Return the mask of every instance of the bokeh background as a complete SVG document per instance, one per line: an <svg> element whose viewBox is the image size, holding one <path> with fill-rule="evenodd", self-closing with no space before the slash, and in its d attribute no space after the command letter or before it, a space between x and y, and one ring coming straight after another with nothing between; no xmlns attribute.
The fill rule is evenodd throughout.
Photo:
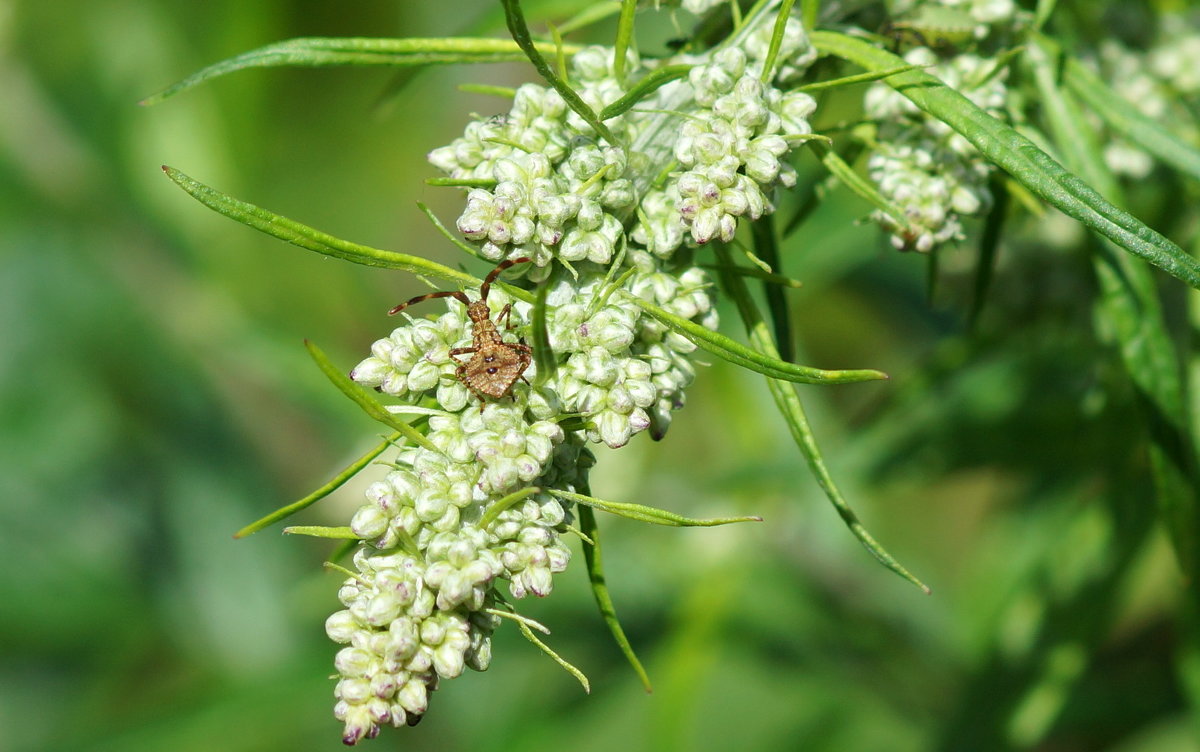
<svg viewBox="0 0 1200 752"><path fill-rule="evenodd" d="M515 84L532 74L522 65L429 70L398 82L394 71L360 69L243 71L148 109L136 102L202 65L294 35L438 36L497 31L495 4L292 0L0 0L0 750L332 750L342 747L331 711L333 646L322 631L340 579L320 567L331 546L268 531L234 542L233 530L306 493L376 442L379 430L320 376L301 344L310 337L347 369L390 327L384 310L422 289L410 276L323 259L242 227L198 205L161 175L164 162L222 190L347 239L461 264L414 206L424 200L449 224L462 200L452 189L426 187L425 152L452 139L470 117L504 111L504 101L455 91L459 81ZM931 299L925 258L890 251L856 198L838 190L785 246L784 272L806 284L789 294L803 363L887 369L891 382L801 390L834 474L874 535L934 589L929 597L879 567L843 527L807 472L758 376L716 363L705 369L663 443L640 436L621 452L601 451L592 489L603 498L650 503L694 516L763 515L764 524L680 531L603 518L609 583L628 632L656 684L645 695L596 614L579 557L548 599L520 606L553 629L551 644L592 678L592 696L508 627L498 633L492 669L444 683L420 727L387 731L364 748L423 750L1100 750L1131 752L1197 750L1200 653L1179 612L1196 593L1182 581L1155 512L1136 404L1118 362L1094 334L1085 236L1053 215L1036 228L1013 223L989 306L973 333L964 324L976 254L972 240L944 255ZM1135 194L1138 216L1183 244L1196 220L1183 188L1161 174ZM311 524L344 524L362 494L357 480L301 517ZM646 48L676 34L665 19L642 26ZM1181 319L1185 291L1163 284L1174 320ZM531 17L562 17L551 2L527 2ZM740 335L729 310L724 330Z"/></svg>

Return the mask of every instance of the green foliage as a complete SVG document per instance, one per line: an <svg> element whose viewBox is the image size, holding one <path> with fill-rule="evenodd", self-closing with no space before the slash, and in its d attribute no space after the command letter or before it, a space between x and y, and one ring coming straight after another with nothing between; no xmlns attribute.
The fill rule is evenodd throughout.
<svg viewBox="0 0 1200 752"><path fill-rule="evenodd" d="M632 748L639 749L1109 749L1150 752L1192 749L1200 699L1195 596L1194 332L1200 297L1144 264L1144 258L1194 286L1197 215L1197 145L1184 120L1148 116L1081 65L1109 35L1142 49L1166 4L1038 2L1038 29L1012 63L1032 117L1006 126L884 50L828 31L813 38L855 66L824 58L820 81L850 83L863 66L960 131L1013 177L992 180L997 203L960 245L938 249L937 295L927 302L926 258L887 250L861 216L874 208L851 131L861 87L822 87L819 128L834 138L822 162L798 156L799 186L774 196L789 227L775 252L753 250L771 269L713 262L729 289L746 277L788 285L764 298L770 326L748 313L750 349L736 342L738 309L727 305L713 351L666 441L600 455L594 496L703 517L762 515L765 524L685 532L579 515L589 581L620 650L600 626L580 573L524 616L499 631L496 666L440 692L438 712L404 735L405 749ZM249 72L146 110L135 102L190 69L192 83L246 67L524 61L495 3L463 3L461 20L409 5L178 3L16 3L0 28L9 127L0 141L1 305L0 380L0 528L12 565L0 579L5 604L1 724L12 749L340 749L328 711L330 646L316 626L331 610L338 577L315 571L333 541L228 536L289 497L301 500L241 530L243 536L303 510L292 532L337 532L364 491L356 475L400 438L381 442L305 357L304 336L330 345L333 363L352 363L390 324L382 311L419 290L409 273L472 287L489 268L454 249L426 218L455 217L454 189L426 189L424 154L498 100L454 93L447 81L517 85L529 69L445 68L409 79L392 110L370 118L375 71ZM615 40L622 3L541 2L521 2L542 56L559 52L537 35L544 21L579 16L564 52ZM154 175L163 160L211 176L212 184L331 230L328 235L168 171L179 185L215 211L321 255L301 254L204 213ZM876 364L893 379L821 391L776 381L800 362ZM628 44L644 56L662 55L692 17L640 8ZM934 587L926 599L885 576L826 513L825 494L858 538L891 567L876 537ZM1121 182L1099 158L1108 137L1109 128L1161 161L1150 179ZM592 676L593 697L521 639L545 623L555 628L553 659ZM728 3L708 14L693 50L733 29ZM1030 193L1105 237L1101 241L1030 209ZM271 44L205 69L234 51L309 32L344 36ZM808 20L838 3L797 2ZM627 113L668 74L620 103ZM878 30L880 16L864 3L863 28ZM743 284L736 303L760 305ZM362 40L357 33L422 37ZM769 394L745 364L769 376Z"/></svg>

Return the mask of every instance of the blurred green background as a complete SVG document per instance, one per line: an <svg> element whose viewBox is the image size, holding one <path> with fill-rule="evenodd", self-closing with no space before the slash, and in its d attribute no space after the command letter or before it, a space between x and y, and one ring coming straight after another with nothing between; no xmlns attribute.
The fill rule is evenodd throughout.
<svg viewBox="0 0 1200 752"><path fill-rule="evenodd" d="M390 327L383 311L421 289L410 276L327 260L256 233L205 210L161 175L164 162L237 196L347 239L460 263L414 206L424 200L449 224L461 202L454 190L425 187L425 152L452 139L472 115L502 112L505 102L455 91L458 81L515 83L531 75L526 66L430 70L413 77L397 100L379 104L395 74L370 69L246 71L147 109L137 100L212 61L294 35L445 36L486 29L495 4L209 0L0 0L0 612L0 750L330 750L342 747L331 711L333 646L322 630L341 578L320 568L330 546L269 531L233 542L233 530L313 488L376 442L377 428L323 379L300 344L310 337L347 369ZM787 245L784 272L806 283L790 297L804 361L823 367L882 367L891 382L801 391L835 476L876 537L934 589L929 598L879 567L846 531L815 486L757 376L719 365L704 369L664 443L641 436L622 452L601 451L593 488L600 497L650 503L696 516L762 514L764 524L678 531L604 519L608 576L620 615L656 686L644 695L596 614L578 556L549 599L519 605L555 630L550 644L592 678L592 696L509 628L498 633L492 669L444 683L420 727L386 731L365 749L458 750L786 750L1196 750L1200 655L1178 611L1190 597L1156 518L1136 404L1118 362L1091 332L1092 282L1080 232L1058 218L1005 244L994 295L974 335L963 324L975 255L971 242L944 256L938 294L927 301L925 259L888 250L857 200L839 191ZM1142 195L1139 216L1177 240L1195 216L1154 198L1173 189L1168 182ZM371 471L302 517L312 524L345 524ZM663 22L643 29L646 40L673 34ZM1170 283L1167 302L1178 312L1185 292Z"/></svg>

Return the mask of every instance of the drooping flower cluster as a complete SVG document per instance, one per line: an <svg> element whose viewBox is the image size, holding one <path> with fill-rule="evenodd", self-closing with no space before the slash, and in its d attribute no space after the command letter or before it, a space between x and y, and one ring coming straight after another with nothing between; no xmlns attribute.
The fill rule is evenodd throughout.
<svg viewBox="0 0 1200 752"><path fill-rule="evenodd" d="M461 138L430 153L430 162L454 178L495 183L469 190L457 227L487 260L529 258L532 263L515 265L508 276L547 287L544 320L555 372L543 374L532 363L499 400L477 400L460 375L461 349L472 347L472 323L458 300L434 319L407 318L350 373L355 382L381 391L398 414L417 414L430 444L403 447L384 478L372 484L349 526L363 542L340 596L345 608L329 618L328 633L339 644L336 716L344 722L347 744L376 735L382 726L415 722L427 709L430 691L468 666L482 671L490 663L490 637L505 610L505 597L546 596L571 557L563 536L572 529L573 505L562 492L586 493L591 441L618 449L644 430L661 439L694 376L694 343L647 314L637 299L712 329L717 321L707 274L680 251L688 244L731 235L740 217L756 218L771 210L769 188L794 181L794 171L784 160L791 136L808 133L814 102L808 95L783 94L761 80L768 38L748 27L742 47L727 47L713 60L699 60L688 78L664 86L644 106L605 121L619 145L605 142L551 89L529 84L518 88L510 113L472 123ZM570 83L596 112L629 89L614 76L612 50L590 47L573 56ZM487 296L492 318L511 305L508 327L497 327L507 343L530 334L533 306L496 285ZM815 57L797 21L789 22L777 70L794 74ZM630 54L628 84L649 72ZM651 181L674 159L678 167L658 186Z"/></svg>
<svg viewBox="0 0 1200 752"><path fill-rule="evenodd" d="M966 139L939 120L929 118L895 90L881 83L868 88L864 105L868 117L878 121L877 148L868 161L868 172L882 194L902 211L906 222L902 224L887 212L877 211L871 215L891 236L891 242L897 249L927 252L944 243L963 238L962 217L980 214L991 205L992 198L987 183L993 168ZM917 47L905 55L906 62L933 68L930 72L992 114L1001 118L1006 98L1005 71L994 72L994 60L963 53L943 62L930 48Z"/></svg>

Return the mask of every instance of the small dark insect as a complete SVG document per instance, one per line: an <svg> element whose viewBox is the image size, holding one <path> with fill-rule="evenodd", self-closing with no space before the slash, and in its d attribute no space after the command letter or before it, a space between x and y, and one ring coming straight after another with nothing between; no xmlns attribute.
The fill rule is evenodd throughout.
<svg viewBox="0 0 1200 752"><path fill-rule="evenodd" d="M481 412L485 396L498 399L510 394L512 386L518 378L524 380L523 374L532 361L532 349L522 341L514 343L504 341L501 333L491 319L487 300L491 285L504 270L517 264L532 261L527 257L504 260L488 274L480 288L480 299L473 302L462 291L444 291L421 295L396 306L387 313L393 315L413 304L434 298L453 297L467 306L467 313L472 323L472 347L453 348L448 354L459 364L455 376L481 400ZM505 320L505 331L511 329L511 303L504 306L495 321ZM455 356L471 354L471 358L464 363Z"/></svg>

